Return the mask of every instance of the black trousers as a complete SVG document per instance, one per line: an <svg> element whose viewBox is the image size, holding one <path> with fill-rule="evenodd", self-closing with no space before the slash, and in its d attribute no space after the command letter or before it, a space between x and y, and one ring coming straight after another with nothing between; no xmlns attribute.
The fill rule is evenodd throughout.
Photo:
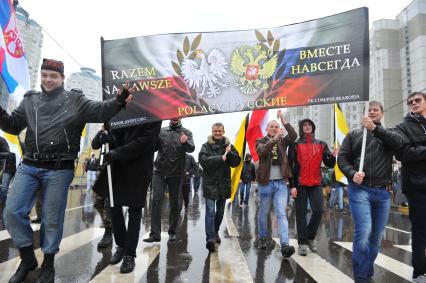
<svg viewBox="0 0 426 283"><path fill-rule="evenodd" d="M157 238L161 238L161 219L162 209L165 191L167 186L169 193L170 201L169 224L168 234L176 234L176 230L179 216L180 212L179 210L180 206L179 204L180 194L183 178L183 176L171 177L167 177L156 174L153 175L152 186L153 197L152 201L151 222L151 229L150 236Z"/></svg>
<svg viewBox="0 0 426 283"><path fill-rule="evenodd" d="M122 206L115 206L111 208L110 207L111 213L112 226L115 242L118 247L124 248L124 254L136 257L136 250L138 243L142 213L142 207L129 207L128 213L129 217L127 231L126 228L125 221L123 213Z"/></svg>
<svg viewBox="0 0 426 283"><path fill-rule="evenodd" d="M425 257L426 242L426 193L407 193L406 195L408 200L409 208L409 217L411 222L412 238L412 264L414 269L413 272L413 278L415 278L426 273L426 255Z"/></svg>
<svg viewBox="0 0 426 283"><path fill-rule="evenodd" d="M183 202L186 210L186 208L188 208L190 196L190 183L186 183L182 184L181 195L182 193Z"/></svg>
<svg viewBox="0 0 426 283"><path fill-rule="evenodd" d="M197 192L200 186L201 182L201 176L194 176L193 180L194 184L194 191Z"/></svg>
<svg viewBox="0 0 426 283"><path fill-rule="evenodd" d="M314 240L318 229L320 225L322 217L323 209L323 200L322 187L320 186L304 187L306 186L300 186L297 188L296 209L296 217L298 240L298 244L308 244L308 240ZM307 221L307 204L309 200L311 207L312 211L312 215L308 224Z"/></svg>

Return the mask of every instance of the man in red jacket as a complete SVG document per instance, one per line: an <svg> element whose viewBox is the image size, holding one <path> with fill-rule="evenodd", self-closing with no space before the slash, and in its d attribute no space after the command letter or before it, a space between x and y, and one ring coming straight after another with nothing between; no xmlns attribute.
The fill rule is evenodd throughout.
<svg viewBox="0 0 426 283"><path fill-rule="evenodd" d="M332 168L336 161L337 150L331 153L326 143L315 138L315 125L313 121L309 119L304 119L299 122L299 138L289 147L289 154L290 166L293 172L295 187L297 187L296 210L296 216L298 240L299 247L298 251L299 255L306 256L308 247L313 252L317 251L314 240L321 221L323 210L323 198L321 182L322 182L321 171L321 164L323 161L325 165ZM307 221L307 203L309 200L312 210L312 216L308 224Z"/></svg>

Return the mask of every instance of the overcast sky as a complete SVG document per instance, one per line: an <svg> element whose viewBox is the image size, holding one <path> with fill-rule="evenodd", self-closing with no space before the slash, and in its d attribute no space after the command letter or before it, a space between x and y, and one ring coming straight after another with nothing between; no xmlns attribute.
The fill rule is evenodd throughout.
<svg viewBox="0 0 426 283"><path fill-rule="evenodd" d="M138 1L122 0L118 1L82 0L20 0L19 4L30 14L30 18L39 23L61 46L57 44L45 33L42 57L59 59L65 62L65 76L78 71L81 66L94 68L99 76L101 72L100 39L101 35L105 40L165 33L220 31L243 29L253 29L275 27L309 20L331 15L360 7L369 7L370 28L374 21L385 18L394 19L412 0L385 1L381 0L358 0L288 1L218 0L212 1L189 0L185 1ZM219 121L225 124L226 133L232 141L245 113L234 113L184 119L183 124L193 131L197 148L196 153L205 141L213 123ZM77 60L78 65L71 57Z"/></svg>

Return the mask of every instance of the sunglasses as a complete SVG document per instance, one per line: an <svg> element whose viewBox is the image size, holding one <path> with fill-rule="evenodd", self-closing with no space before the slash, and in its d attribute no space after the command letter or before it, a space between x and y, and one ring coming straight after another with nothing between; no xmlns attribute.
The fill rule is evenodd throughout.
<svg viewBox="0 0 426 283"><path fill-rule="evenodd" d="M423 99L423 98L418 97L407 101L407 105L411 106L412 105L413 105L415 101L416 104L420 104Z"/></svg>

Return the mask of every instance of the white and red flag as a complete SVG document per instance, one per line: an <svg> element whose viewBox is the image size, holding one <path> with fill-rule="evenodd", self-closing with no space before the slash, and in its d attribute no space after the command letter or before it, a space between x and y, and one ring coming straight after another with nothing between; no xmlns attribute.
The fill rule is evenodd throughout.
<svg viewBox="0 0 426 283"><path fill-rule="evenodd" d="M256 140L266 135L266 129L268 121L269 111L268 109L263 109L261 110L254 110L247 129L246 139L251 153L253 162L257 162L259 158L256 151Z"/></svg>

